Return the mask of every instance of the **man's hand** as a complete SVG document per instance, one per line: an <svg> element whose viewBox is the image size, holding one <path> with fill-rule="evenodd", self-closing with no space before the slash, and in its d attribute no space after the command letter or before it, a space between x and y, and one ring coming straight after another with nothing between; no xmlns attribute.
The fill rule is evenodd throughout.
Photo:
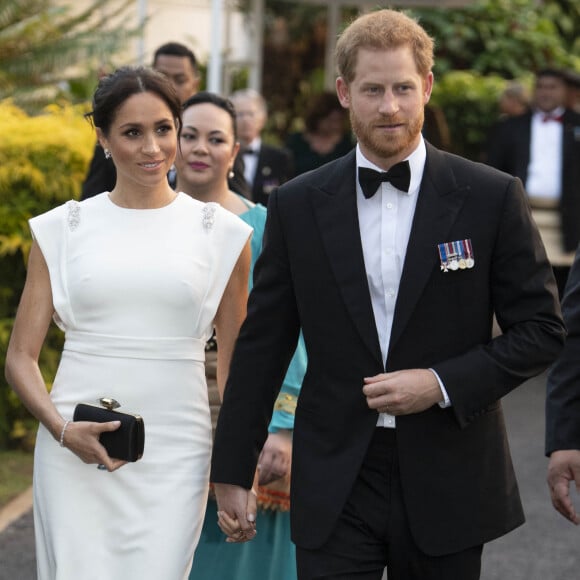
<svg viewBox="0 0 580 580"><path fill-rule="evenodd" d="M258 461L259 481L259 485L265 485L275 480L283 478L289 473L291 465L292 443L292 432L288 430L280 430L279 432L269 434Z"/></svg>
<svg viewBox="0 0 580 580"><path fill-rule="evenodd" d="M412 369L380 374L364 379L363 393L366 397L369 408L394 415L403 415L421 412L444 400L438 381L434 373L427 369Z"/></svg>
<svg viewBox="0 0 580 580"><path fill-rule="evenodd" d="M580 525L580 518L575 509L570 497L569 488L571 482L575 482L577 492L580 493L580 450L559 450L552 453L549 460L547 481L549 486L552 503L555 509L568 520L577 525Z"/></svg>
<svg viewBox="0 0 580 580"><path fill-rule="evenodd" d="M226 542L240 543L245 542L254 538L256 534L255 524L257 508L257 500L255 492L239 486L220 483L215 483L214 486L218 508L218 524L220 528L228 537Z"/></svg>

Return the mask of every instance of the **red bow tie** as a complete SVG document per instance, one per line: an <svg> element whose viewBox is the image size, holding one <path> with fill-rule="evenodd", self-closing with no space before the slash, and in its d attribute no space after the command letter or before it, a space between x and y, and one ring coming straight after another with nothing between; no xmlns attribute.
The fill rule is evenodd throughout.
<svg viewBox="0 0 580 580"><path fill-rule="evenodd" d="M562 114L558 115L550 114L544 114L542 118L542 122L550 122L548 121L562 122L563 115Z"/></svg>

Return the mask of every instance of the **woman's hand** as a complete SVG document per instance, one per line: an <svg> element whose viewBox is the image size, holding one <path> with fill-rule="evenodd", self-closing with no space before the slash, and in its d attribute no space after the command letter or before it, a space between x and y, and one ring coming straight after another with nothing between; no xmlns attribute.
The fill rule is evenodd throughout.
<svg viewBox="0 0 580 580"><path fill-rule="evenodd" d="M109 457L106 450L99 440L101 433L116 431L121 425L121 421L114 421L101 423L93 422L80 421L78 422L69 422L65 429L62 441L64 446L74 453L85 463L103 465L110 472L114 471L127 463L126 461Z"/></svg>
<svg viewBox="0 0 580 580"><path fill-rule="evenodd" d="M222 531L227 537L225 542L232 543L244 543L254 538L256 534L256 529L257 497L254 489L248 490L238 486L226 484L214 484L218 506L218 525Z"/></svg>

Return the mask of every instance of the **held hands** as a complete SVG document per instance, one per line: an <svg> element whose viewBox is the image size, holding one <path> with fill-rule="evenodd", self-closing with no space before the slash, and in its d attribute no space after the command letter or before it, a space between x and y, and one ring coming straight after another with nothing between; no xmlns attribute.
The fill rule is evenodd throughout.
<svg viewBox="0 0 580 580"><path fill-rule="evenodd" d="M120 427L120 421L115 421L102 423L78 421L80 422L70 422L66 427L63 438L63 445L77 455L84 463L93 464L104 465L107 471L111 472L116 470L127 463L126 461L109 457L105 449L99 440L101 433L106 432L114 431Z"/></svg>
<svg viewBox="0 0 580 580"><path fill-rule="evenodd" d="M215 483L214 486L218 508L218 525L222 531L227 537L226 542L231 543L243 543L253 539L256 534L256 526L257 498L254 490L248 490L242 487L235 485L219 483Z"/></svg>
<svg viewBox="0 0 580 580"><path fill-rule="evenodd" d="M427 369L411 369L379 374L373 377L364 378L363 392L366 397L369 408L394 415L402 415L419 413L442 401L443 397L439 383L434 373Z"/></svg>
<svg viewBox="0 0 580 580"><path fill-rule="evenodd" d="M580 450L561 450L552 452L549 460L547 481L549 486L552 503L555 509L568 520L576 525L580 525L580 517L577 513L570 497L569 487L572 482L575 482L576 490L580 495Z"/></svg>
<svg viewBox="0 0 580 580"><path fill-rule="evenodd" d="M271 482L284 477L289 473L291 465L292 443L292 432L288 430L281 430L276 433L269 434L258 461L259 485L266 485Z"/></svg>
<svg viewBox="0 0 580 580"><path fill-rule="evenodd" d="M252 490L231 484L215 483L214 487L218 508L218 526L227 537L226 542L231 543L243 543L253 539L256 534L257 495L253 488L258 484L263 485L287 475L291 466L292 435L291 431L281 429L278 433L270 434L261 452Z"/></svg>

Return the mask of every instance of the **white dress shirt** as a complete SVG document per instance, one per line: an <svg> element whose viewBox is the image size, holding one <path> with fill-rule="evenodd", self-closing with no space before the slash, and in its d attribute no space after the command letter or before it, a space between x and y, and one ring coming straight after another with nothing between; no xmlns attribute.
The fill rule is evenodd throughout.
<svg viewBox="0 0 580 580"><path fill-rule="evenodd" d="M426 147L422 137L419 145L407 159L410 165L411 177L409 192L400 191L388 182L383 182L375 195L369 199L365 198L357 178L357 208L364 260L374 316L378 334L383 361L386 361L400 281L426 159ZM366 167L382 172L383 170L366 159L357 144L356 151L357 176L359 167ZM395 416L381 412L376 426L395 428ZM434 373L440 385L444 398L444 407L449 405L448 396L438 375Z"/></svg>
<svg viewBox="0 0 580 580"><path fill-rule="evenodd" d="M252 188L256 173L258 164L258 158L261 146L261 138L255 138L245 149L253 151L250 153L243 153L244 169L244 176L248 184L249 184Z"/></svg>
<svg viewBox="0 0 580 580"><path fill-rule="evenodd" d="M545 112L537 112L532 115L530 146L530 156L525 187L530 198L537 197L559 200L561 193L563 124L556 120L544 121ZM550 114L557 117L564 112L564 108L558 108Z"/></svg>

